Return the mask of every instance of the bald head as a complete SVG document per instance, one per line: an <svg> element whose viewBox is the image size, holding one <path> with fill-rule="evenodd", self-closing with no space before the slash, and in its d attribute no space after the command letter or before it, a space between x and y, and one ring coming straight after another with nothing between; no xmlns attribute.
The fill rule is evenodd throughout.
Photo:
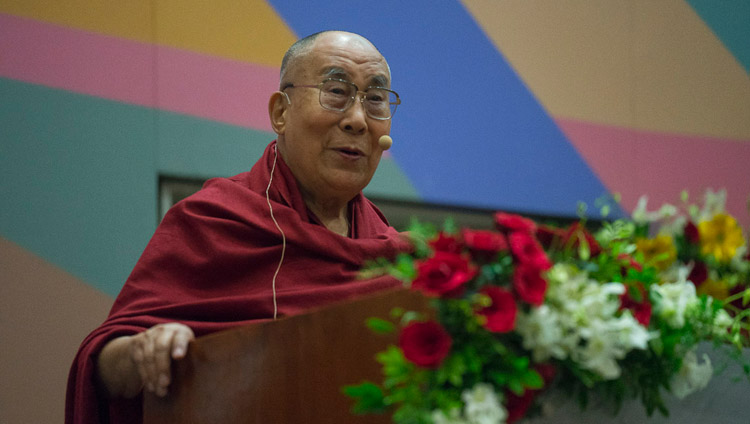
<svg viewBox="0 0 750 424"><path fill-rule="evenodd" d="M376 47L367 39L357 34L343 31L332 31L328 30L315 33L301 39L296 42L288 49L283 58L280 73L280 88L282 89L290 83L299 67L304 67L307 59L310 53L314 52L314 47L319 39L335 39L339 42L359 45L365 48L370 48L378 54L385 63L388 70L388 82L390 82L390 68L382 55Z"/></svg>

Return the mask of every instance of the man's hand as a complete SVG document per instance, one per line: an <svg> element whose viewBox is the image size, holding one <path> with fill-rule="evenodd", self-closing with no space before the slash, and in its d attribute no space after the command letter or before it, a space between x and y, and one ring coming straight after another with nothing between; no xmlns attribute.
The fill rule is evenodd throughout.
<svg viewBox="0 0 750 424"><path fill-rule="evenodd" d="M141 333L131 336L125 336L114 339L105 346L99 356L97 366L100 380L111 397L134 397L143 389L153 392L158 396L165 396L171 380L171 360L183 358L186 354L189 342L194 339L194 333L189 327L178 323L158 324Z"/></svg>

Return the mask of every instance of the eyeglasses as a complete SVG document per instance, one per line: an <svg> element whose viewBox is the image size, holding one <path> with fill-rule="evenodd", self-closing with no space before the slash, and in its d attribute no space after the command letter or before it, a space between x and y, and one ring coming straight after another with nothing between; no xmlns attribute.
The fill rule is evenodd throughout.
<svg viewBox="0 0 750 424"><path fill-rule="evenodd" d="M391 118L395 113L397 107L401 102L397 93L391 90L382 87L368 86L362 93L355 84L344 80L330 78L324 80L316 85L298 85L290 84L283 88L282 91L288 88L319 88L319 104L325 109L333 111L344 112L353 104L359 93L363 94L360 99L368 116L377 120L386 120Z"/></svg>

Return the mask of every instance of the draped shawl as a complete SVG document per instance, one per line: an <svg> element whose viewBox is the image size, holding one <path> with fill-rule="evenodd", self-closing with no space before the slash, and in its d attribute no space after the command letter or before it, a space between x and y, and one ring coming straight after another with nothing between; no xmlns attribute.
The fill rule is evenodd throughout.
<svg viewBox="0 0 750 424"><path fill-rule="evenodd" d="M273 319L272 279L282 253L282 237L270 215L266 190L274 168L269 197L274 216L286 236L285 256L276 280L276 296L279 316L292 315L314 308L396 286L398 282L388 276L362 281L356 277L366 259L391 256L405 248L403 240L374 205L360 193L348 204L352 237L343 237L328 230L306 207L295 179L272 142L251 170L230 178L210 179L199 192L178 203L166 214L118 296L106 321L83 341L69 374L66 404L66 423L142 422L142 398L107 400L97 387L95 369L97 355L106 343L116 337L140 332L160 323L181 322L192 328L197 337L234 326Z"/></svg>

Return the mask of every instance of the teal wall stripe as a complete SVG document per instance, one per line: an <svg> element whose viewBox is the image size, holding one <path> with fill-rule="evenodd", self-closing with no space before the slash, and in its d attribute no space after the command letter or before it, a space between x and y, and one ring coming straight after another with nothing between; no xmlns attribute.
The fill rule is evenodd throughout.
<svg viewBox="0 0 750 424"><path fill-rule="evenodd" d="M151 142L155 136L153 110L94 98L0 78L0 137L2 141L0 153L0 194L2 201L0 212L0 229L2 236L30 250L110 295L115 295L137 259L155 225L156 180Z"/></svg>
<svg viewBox="0 0 750 424"><path fill-rule="evenodd" d="M750 75L750 0L685 0L706 23L734 56Z"/></svg>
<svg viewBox="0 0 750 424"><path fill-rule="evenodd" d="M159 174L197 178L231 175L248 170L273 138L274 134L183 115L136 106L51 88L0 78L0 194L3 200L0 209L0 235L30 250L111 296L117 294L157 225L157 187ZM417 192L391 157L382 160L377 173L367 190L368 194L397 199L418 200Z"/></svg>
<svg viewBox="0 0 750 424"><path fill-rule="evenodd" d="M158 138L158 168L161 173L173 176L182 176L204 178L219 176L230 176L248 170L262 154L267 144L275 138L275 134L171 112L160 111L157 118Z"/></svg>
<svg viewBox="0 0 750 424"><path fill-rule="evenodd" d="M158 132L159 136L158 155L160 172L172 176L184 176L204 178L216 176L228 176L247 171L262 154L268 143L276 137L274 133L264 132L170 112L161 111L158 116ZM384 156L372 181L365 190L365 194L394 199L415 201L420 199L417 191L390 155Z"/></svg>

